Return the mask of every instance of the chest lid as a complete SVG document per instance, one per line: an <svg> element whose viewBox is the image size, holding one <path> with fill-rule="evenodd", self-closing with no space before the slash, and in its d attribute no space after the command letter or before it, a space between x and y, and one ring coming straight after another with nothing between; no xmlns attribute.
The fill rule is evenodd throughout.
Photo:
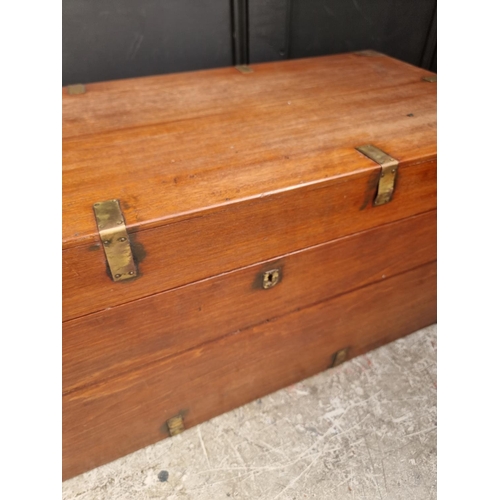
<svg viewBox="0 0 500 500"><path fill-rule="evenodd" d="M83 85L63 89L63 284L69 303L64 307L66 319L131 300L314 244L435 208L436 118L436 84L429 72L376 53L366 52L253 65L248 69L228 68ZM102 273L102 259L109 258L95 203L111 203L115 200L124 222L123 232L114 239L126 238L119 254L130 252L129 263L122 263L124 272ZM381 211L356 223L359 214L347 210L348 205L354 210ZM397 201L400 188L417 190L410 198ZM112 281L117 275L134 283L128 290ZM198 262L200 271L192 272L179 255ZM163 237L162 250L153 250L151 242ZM157 285L144 278L155 268ZM251 251L247 233L253 234L253 244L261 249ZM205 254L219 252L218 264ZM288 230L288 224L298 224L296 231ZM283 245L272 245L279 238Z"/></svg>

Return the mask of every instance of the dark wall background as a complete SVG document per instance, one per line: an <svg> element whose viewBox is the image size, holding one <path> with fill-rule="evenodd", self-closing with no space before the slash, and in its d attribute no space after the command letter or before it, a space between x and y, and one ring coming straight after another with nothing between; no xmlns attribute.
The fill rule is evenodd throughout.
<svg viewBox="0 0 500 500"><path fill-rule="evenodd" d="M63 84L84 83L258 62L339 53L357 50L374 49L413 64L437 71L436 26L436 0L141 0L63 0L62 32Z"/></svg>

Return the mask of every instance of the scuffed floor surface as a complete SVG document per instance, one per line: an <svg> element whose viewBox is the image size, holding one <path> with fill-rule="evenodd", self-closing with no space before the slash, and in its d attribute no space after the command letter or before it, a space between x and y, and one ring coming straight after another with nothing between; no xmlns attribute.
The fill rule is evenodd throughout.
<svg viewBox="0 0 500 500"><path fill-rule="evenodd" d="M304 381L270 395L140 451L63 483L63 499L68 500L116 500L166 499L221 500L236 499L269 500L336 499L427 500L436 498L436 329L434 325Z"/></svg>

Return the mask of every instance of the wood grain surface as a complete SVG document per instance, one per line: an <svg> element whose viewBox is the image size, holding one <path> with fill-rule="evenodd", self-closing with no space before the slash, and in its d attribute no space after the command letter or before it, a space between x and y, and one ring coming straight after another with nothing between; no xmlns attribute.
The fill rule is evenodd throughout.
<svg viewBox="0 0 500 500"><path fill-rule="evenodd" d="M65 479L166 437L165 420L182 411L188 427L329 367L333 353L348 345L352 357L436 321L436 85L421 80L430 73L382 55L342 55L254 65L252 74L229 68L87 85L84 94L70 95L63 88L63 474ZM139 278L115 283L109 278L92 208L95 202L119 198L139 270ZM370 142L400 161L394 196L390 204L372 207L381 168L354 148ZM267 291L260 287L261 272L277 267L282 273L281 283Z"/></svg>
<svg viewBox="0 0 500 500"><path fill-rule="evenodd" d="M63 399L63 478L66 479L167 437L165 423L169 418L183 411L185 427L189 427L328 368L336 351L349 346L349 356L353 357L430 324L436 322L436 263L430 263L343 295L288 314L204 344L173 357L146 366L126 374L65 395Z"/></svg>
<svg viewBox="0 0 500 500"><path fill-rule="evenodd" d="M404 165L399 168L396 190L392 202L376 208L372 205L381 168L369 159L373 166L366 171L253 199L204 212L193 218L133 234L137 245L141 245L145 254L143 262L139 264L140 276L135 280L114 283L107 275L104 253L99 243L69 248L63 252L63 319L67 320L136 300L157 293L315 245L431 210L436 208L436 160L412 165Z"/></svg>
<svg viewBox="0 0 500 500"><path fill-rule="evenodd" d="M63 249L99 241L91 207L94 202L117 198L123 200L125 217L131 230L146 229L192 217L206 210L221 207L310 183L327 182L344 175L373 170L373 163L353 149L367 142L375 144L406 165L436 158L436 85L421 80L429 72L386 57L363 57L350 54L255 65L253 73L243 74L232 68L88 85L86 93L74 96L63 92Z"/></svg>
<svg viewBox="0 0 500 500"><path fill-rule="evenodd" d="M280 96L282 101L314 93L324 98L355 93L362 90L405 85L423 76L433 75L428 71L402 62L379 53L368 58L358 53L343 54L255 64L251 66L253 73L244 74L232 67L85 84L86 92L77 96L69 95L67 88L62 88L62 101L64 118L62 133L64 139L72 137L138 127L164 122L184 120L223 113L230 109L251 109L275 100Z"/></svg>
<svg viewBox="0 0 500 500"><path fill-rule="evenodd" d="M436 259L436 210L359 233L251 266L83 317L63 323L63 392L72 391L79 387L95 383L183 351L205 342L251 326L380 280L385 279ZM262 272L276 268L280 269L282 278L279 284L268 290L262 289Z"/></svg>

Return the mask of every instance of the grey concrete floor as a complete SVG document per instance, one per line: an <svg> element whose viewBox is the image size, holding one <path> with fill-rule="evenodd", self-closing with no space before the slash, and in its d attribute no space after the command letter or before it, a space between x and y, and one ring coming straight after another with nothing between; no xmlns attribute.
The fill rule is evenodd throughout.
<svg viewBox="0 0 500 500"><path fill-rule="evenodd" d="M227 500L233 498L263 500L335 499L426 500L436 498L436 326L433 325L353 360L204 423L177 436L163 441L63 483L63 499L68 500L123 500L160 499Z"/></svg>

